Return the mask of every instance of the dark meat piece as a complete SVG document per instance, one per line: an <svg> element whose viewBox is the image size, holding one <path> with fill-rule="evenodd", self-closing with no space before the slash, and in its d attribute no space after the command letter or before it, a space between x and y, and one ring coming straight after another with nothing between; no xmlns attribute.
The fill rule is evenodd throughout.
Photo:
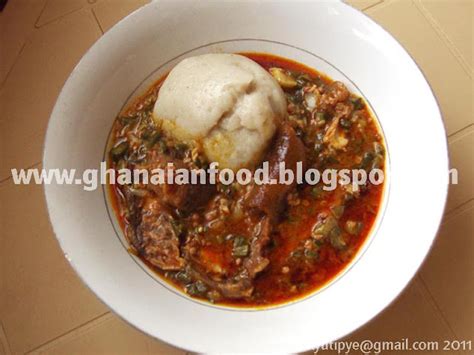
<svg viewBox="0 0 474 355"><path fill-rule="evenodd" d="M180 256L179 239L173 226L173 219L171 215L167 213L155 199L151 199L143 204L141 221L136 230L136 240L138 245L134 245L139 253L149 262L163 270L179 270L183 268L185 263L184 259Z"/></svg>
<svg viewBox="0 0 474 355"><path fill-rule="evenodd" d="M128 213L126 218L128 223L125 230L125 233L128 240L137 250L140 243L137 237L136 232L136 228L139 224L141 220L141 216L140 209L141 211L142 200L132 193L128 186L124 186L121 188L117 189L118 192L122 197L126 206L128 207Z"/></svg>
<svg viewBox="0 0 474 355"><path fill-rule="evenodd" d="M250 278L254 278L257 274L265 269L269 263L268 259L262 256L263 249L267 245L270 240L271 229L272 231L270 220L268 217L264 217L257 226L256 235L252 238L251 245L251 251L249 256L244 262L244 266L248 272Z"/></svg>
<svg viewBox="0 0 474 355"><path fill-rule="evenodd" d="M287 194L294 188L297 182L296 179L290 184L272 184L254 185L246 198L245 204L249 209L251 215L256 216L261 219L256 224L254 235L251 241L250 250L250 255L245 259L243 264L248 273L249 278L253 279L256 275L267 267L269 260L262 255L265 247L270 240L272 229L272 223L276 222L285 206ZM269 164L269 178L274 179L278 181L280 173L280 163L285 162L285 169L291 169L296 174L297 163L301 163L303 169L306 164L306 158L304 145L298 137L292 127L287 124L282 124L275 140L274 146L267 155L266 160Z"/></svg>
<svg viewBox="0 0 474 355"><path fill-rule="evenodd" d="M171 206L186 211L191 211L203 205L208 202L215 192L215 185L207 184L185 184L181 185L173 184L165 184L161 186L161 190L163 201Z"/></svg>
<svg viewBox="0 0 474 355"><path fill-rule="evenodd" d="M304 145L291 126L283 123L274 142L274 146L267 155L265 160L269 162L269 178L278 181L280 173L280 163L285 162L285 168L296 171L297 163L301 161L303 168L306 164L306 158ZM246 205L250 208L263 212L272 221L276 221L285 206L286 196L296 185L296 173L295 178L292 184L287 185L282 183L270 184L254 185L251 189L246 199Z"/></svg>
<svg viewBox="0 0 474 355"><path fill-rule="evenodd" d="M149 184L148 188L156 193L161 199L165 203L175 208L185 211L191 211L202 206L212 198L216 190L215 186L208 183L204 184L199 183L200 181L199 176L196 184L184 184L180 185L176 184L168 184L166 183L157 185ZM161 153L153 152L152 163L147 168L150 170L157 168L165 169L165 172L168 169L167 164L172 162L174 170L179 169L187 169L187 167L182 161ZM206 182L208 182L210 178L206 177Z"/></svg>
<svg viewBox="0 0 474 355"><path fill-rule="evenodd" d="M213 289L218 291L222 295L225 297L234 299L250 297L254 289L252 284L252 280L245 274L237 276L231 279L228 279L224 281L217 281L213 279L204 273L193 267L194 268L189 268L188 272L194 280L199 280L203 282Z"/></svg>
<svg viewBox="0 0 474 355"><path fill-rule="evenodd" d="M250 297L253 291L253 286L252 281L256 276L260 272L268 266L269 260L262 256L263 249L270 239L271 227L270 221L267 217L263 217L260 221L255 217L253 236L250 243L251 252L249 256L245 258L240 268L236 267L232 259L229 265L228 262L230 255L228 255L212 252L208 252L210 245L201 245L201 239L197 238L189 240L184 249L186 260L190 262L193 270L189 271L195 281L200 280L210 288L218 292L222 295L228 298L241 298Z"/></svg>
<svg viewBox="0 0 474 355"><path fill-rule="evenodd" d="M247 277L239 277L233 280L228 280L222 283L216 283L215 287L224 297L231 298L245 298L251 296L254 288L251 279Z"/></svg>

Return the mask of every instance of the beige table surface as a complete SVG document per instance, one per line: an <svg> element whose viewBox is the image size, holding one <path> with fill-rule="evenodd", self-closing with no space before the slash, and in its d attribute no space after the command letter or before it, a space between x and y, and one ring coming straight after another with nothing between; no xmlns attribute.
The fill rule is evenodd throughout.
<svg viewBox="0 0 474 355"><path fill-rule="evenodd" d="M44 135L50 113L59 91L76 62L97 39L120 19L145 2L140 0L10 0L0 17L0 241L0 355L43 352L53 354L185 354L182 350L171 347L141 333L118 318L81 283L63 256L54 238L48 218L41 185L17 186L12 183L10 168L40 167ZM350 0L352 5L362 10L392 33L413 56L427 76L441 105L447 129L452 167L459 169L460 183L450 189L448 204L442 227L434 247L423 267L400 297L378 317L348 337L349 340L396 340L401 339L438 341L458 339L474 340L474 309L473 222L474 218L473 159L474 146L473 89L473 0ZM417 147L420 157L428 153Z"/></svg>

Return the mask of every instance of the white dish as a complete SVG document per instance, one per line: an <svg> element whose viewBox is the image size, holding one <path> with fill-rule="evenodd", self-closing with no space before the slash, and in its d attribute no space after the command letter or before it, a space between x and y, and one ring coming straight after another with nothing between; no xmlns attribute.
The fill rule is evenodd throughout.
<svg viewBox="0 0 474 355"><path fill-rule="evenodd" d="M126 251L124 239L108 211L103 189L89 192L77 185L47 185L45 191L52 225L64 253L77 273L98 297L120 316L143 331L178 347L198 352L270 352L287 353L312 349L346 335L371 319L389 304L409 282L426 256L438 229L446 200L448 163L445 133L437 103L421 72L405 50L383 29L359 12L340 2L251 2L166 1L151 3L128 16L103 36L87 53L71 74L58 99L49 124L44 153L44 168L73 168L79 171L99 167L112 122L124 104L184 57L209 52L267 52L297 60L346 83L350 89L363 95L377 116L385 135L389 158L384 205L375 229L357 258L336 280L310 297L279 307L262 310L244 310L216 307L189 299L165 284Z"/></svg>

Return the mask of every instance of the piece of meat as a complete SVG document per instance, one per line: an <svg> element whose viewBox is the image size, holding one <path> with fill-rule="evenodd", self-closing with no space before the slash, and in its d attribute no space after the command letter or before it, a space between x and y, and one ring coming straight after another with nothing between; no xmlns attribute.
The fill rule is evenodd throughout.
<svg viewBox="0 0 474 355"><path fill-rule="evenodd" d="M215 192L215 185L207 184L186 184L182 185L172 184L163 184L161 187L163 201L173 207L186 211L191 211L196 209L208 202Z"/></svg>
<svg viewBox="0 0 474 355"><path fill-rule="evenodd" d="M326 88L324 93L323 93L319 102L321 108L326 109L331 106L335 106L337 103L345 101L349 98L350 94L346 87L343 83L338 81L334 81Z"/></svg>
<svg viewBox="0 0 474 355"><path fill-rule="evenodd" d="M205 243L205 237L201 238L188 236L188 238L183 250L185 259L189 261L194 265L198 267L200 271L201 271L208 275L217 281L222 279L231 274L231 270L232 258L220 249L215 250L213 246Z"/></svg>
<svg viewBox="0 0 474 355"><path fill-rule="evenodd" d="M245 258L241 266L236 268L233 257L226 252L221 254L214 252L211 245L207 244L198 238L194 238L188 241L184 249L184 256L193 270L188 272L193 277L194 281L199 280L203 282L211 289L228 298L232 298L236 299L240 298L251 297L253 290L253 285L252 281L258 273L262 271L268 264L269 260L261 255L263 249L270 239L271 225L265 216L261 221L256 220L254 233L250 245L251 250L249 256Z"/></svg>
<svg viewBox="0 0 474 355"><path fill-rule="evenodd" d="M344 118L348 118L352 112L353 110L353 106L349 103L344 102L340 102L336 104L334 111L334 117Z"/></svg>
<svg viewBox="0 0 474 355"><path fill-rule="evenodd" d="M125 233L128 240L135 249L138 250L140 245L140 242L137 237L136 232L136 228L139 224L141 219L141 214L140 212L142 204L142 200L132 193L128 186L124 186L116 190L123 199L125 204L128 208L128 213L126 217L128 223L125 229Z"/></svg>
<svg viewBox="0 0 474 355"><path fill-rule="evenodd" d="M323 140L324 143L328 144L329 147L336 150L343 150L347 145L349 141L339 127L339 123L341 118L340 116L334 116L333 120L326 130Z"/></svg>
<svg viewBox="0 0 474 355"><path fill-rule="evenodd" d="M334 112L334 116L331 123L328 127L323 138L323 142L327 144L331 148L337 150L343 150L347 145L349 141L343 131L339 126L339 124L342 118L347 118L352 112L352 105L347 103L342 103L340 102L336 104Z"/></svg>
<svg viewBox="0 0 474 355"><path fill-rule="evenodd" d="M217 288L223 296L236 299L241 298L246 298L251 296L253 292L254 288L252 282L252 280L247 277L244 277L237 280L226 281L225 283L221 283L217 285Z"/></svg>
<svg viewBox="0 0 474 355"><path fill-rule="evenodd" d="M206 177L206 183L201 184L198 176L198 184L193 184L189 183L180 185L178 184L169 184L167 183L155 185L150 183L147 187L158 195L163 202L175 208L188 212L196 209L202 206L210 200L216 191L216 186L208 183L210 178ZM156 168L160 168L167 171L169 162L173 164L173 170L182 169L187 169L187 166L180 160L171 157L167 155L154 152L155 153L152 157L152 163L146 167L151 171Z"/></svg>
<svg viewBox="0 0 474 355"><path fill-rule="evenodd" d="M188 272L194 280L200 280L214 290L216 290L225 297L235 299L250 297L252 295L254 287L253 288L252 280L246 275L240 275L234 278L229 279L222 281L217 281L208 276L206 273L199 271L199 269L195 267L188 268Z"/></svg>
<svg viewBox="0 0 474 355"><path fill-rule="evenodd" d="M245 259L244 266L248 272L250 278L254 278L257 274L265 269L269 263L268 259L262 256L263 249L269 243L272 229L270 219L265 216L257 225L255 235L252 239L250 247L251 249L249 257Z"/></svg>
<svg viewBox="0 0 474 355"><path fill-rule="evenodd" d="M272 228L272 223L276 222L285 207L287 194L297 185L296 174L297 163L301 163L303 170L306 164L306 158L304 145L291 126L283 123L279 130L272 149L268 153L266 159L269 164L269 178L279 181L280 169L280 163L285 162L285 168L293 171L295 178L292 183L287 185L282 183L273 184L253 185L246 198L245 204L249 209L250 214L257 215L260 220L256 225L254 235L251 240L250 249L250 255L245 259L243 264L248 273L250 279L254 279L257 274L265 269L270 261L262 255L264 250L270 239Z"/></svg>
<svg viewBox="0 0 474 355"><path fill-rule="evenodd" d="M278 181L280 173L280 163L285 162L285 168L293 170L295 178L291 184L278 183L272 184L253 185L248 194L245 203L247 207L261 212L267 216L272 221L277 220L285 205L287 195L296 185L296 173L297 163L301 162L303 170L306 164L306 158L304 145L291 126L283 123L279 130L272 149L268 153L265 160L269 162L269 178Z"/></svg>
<svg viewBox="0 0 474 355"><path fill-rule="evenodd" d="M163 209L156 199L150 199L146 201L142 209L142 216L141 221L136 230L137 242L138 240L137 250L147 261L163 270L179 270L183 268L185 264L185 260L180 256L179 239L173 226L173 217Z"/></svg>

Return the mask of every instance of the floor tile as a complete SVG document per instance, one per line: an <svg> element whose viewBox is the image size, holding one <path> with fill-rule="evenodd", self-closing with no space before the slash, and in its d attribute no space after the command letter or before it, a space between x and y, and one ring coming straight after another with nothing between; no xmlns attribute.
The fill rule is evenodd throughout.
<svg viewBox="0 0 474 355"><path fill-rule="evenodd" d="M104 32L108 30L119 21L126 16L135 10L149 2L149 0L100 0L93 6L93 10L96 15L101 27Z"/></svg>
<svg viewBox="0 0 474 355"><path fill-rule="evenodd" d="M87 4L87 0L47 0L45 7L36 23L36 27L40 27L53 21L63 16L71 13L82 8Z"/></svg>
<svg viewBox="0 0 474 355"><path fill-rule="evenodd" d="M356 342L360 343L366 339L373 342L390 341L401 341L406 338L410 341L440 341L446 339L452 339L453 335L446 323L440 315L432 301L430 296L419 279L416 277L397 299L385 310L374 319L348 336L340 340L342 342ZM396 355L405 354L410 354L413 352L407 351L383 351L383 355L390 354ZM323 350L319 350L318 354L324 355L337 354L337 351ZM430 352L430 354L443 354L440 350L439 352ZM354 351L353 353L357 354L361 352ZM309 352L304 355L309 355Z"/></svg>
<svg viewBox="0 0 474 355"><path fill-rule="evenodd" d="M11 69L20 52L35 24L45 4L45 0L16 0L9 1L0 16L0 46L1 50L0 63L0 85L4 82L7 74Z"/></svg>
<svg viewBox="0 0 474 355"><path fill-rule="evenodd" d="M451 184L446 208L447 212L466 202L469 200L474 198L474 144L474 126L470 126L470 127L449 138L450 160L450 164L452 168L456 168L458 172L458 185Z"/></svg>
<svg viewBox="0 0 474 355"><path fill-rule="evenodd" d="M432 26L414 3L408 0L399 0L395 1L388 1L367 10L367 14L379 23L397 38L413 56L427 77L439 101L447 127L448 135L456 132L474 122L474 118L472 106L473 91L472 82L462 66L449 49Z"/></svg>
<svg viewBox="0 0 474 355"><path fill-rule="evenodd" d="M420 273L423 280L433 296L441 311L460 340L473 340L474 330L474 263L472 255L474 248L474 201L470 202L454 216L448 219L443 225L432 250Z"/></svg>
<svg viewBox="0 0 474 355"><path fill-rule="evenodd" d="M2 323L0 321L0 355L10 355L10 351L7 339L6 338L6 337Z"/></svg>
<svg viewBox="0 0 474 355"><path fill-rule="evenodd" d="M436 308L426 290L418 278L414 280L394 303L386 310L372 321L348 337L353 340L362 340L366 339L377 340L399 340L404 338L408 338L419 341L430 341L437 340L452 339L453 335L446 323Z"/></svg>
<svg viewBox="0 0 474 355"><path fill-rule="evenodd" d="M43 140L50 113L61 88L74 66L85 52L101 34L92 12L88 10L80 10L33 32L7 79L0 93L0 104L4 118L0 123L0 130L5 135L0 142L0 149L5 153L0 166L0 181L9 175L10 168L16 168L27 167L41 160Z"/></svg>
<svg viewBox="0 0 474 355"><path fill-rule="evenodd" d="M0 240L0 277L3 281L0 292L0 313L6 336L13 354L23 353L64 333L108 311L106 307L81 282L65 259L52 232L45 204L42 186L36 185L15 185L10 179L0 185L0 214L3 218L2 223L2 236Z"/></svg>
<svg viewBox="0 0 474 355"><path fill-rule="evenodd" d="M382 2L382 0L347 0L345 2L354 7L360 10L363 10Z"/></svg>
<svg viewBox="0 0 474 355"><path fill-rule="evenodd" d="M116 355L123 354L130 354L143 355L148 354L147 340L147 336L138 331L110 313L70 333L49 343L33 352L35 354L63 355L102 354L112 354Z"/></svg>
<svg viewBox="0 0 474 355"><path fill-rule="evenodd" d="M142 333L113 314L109 313L95 319L83 326L34 350L32 354L70 355L79 354L112 354L116 355L121 354L151 354L184 355L185 352L154 339Z"/></svg>
<svg viewBox="0 0 474 355"><path fill-rule="evenodd" d="M473 34L474 2L471 0L452 0L448 1L430 0L418 0L421 4L422 8L427 10L439 27L459 51L468 65L473 69Z"/></svg>

